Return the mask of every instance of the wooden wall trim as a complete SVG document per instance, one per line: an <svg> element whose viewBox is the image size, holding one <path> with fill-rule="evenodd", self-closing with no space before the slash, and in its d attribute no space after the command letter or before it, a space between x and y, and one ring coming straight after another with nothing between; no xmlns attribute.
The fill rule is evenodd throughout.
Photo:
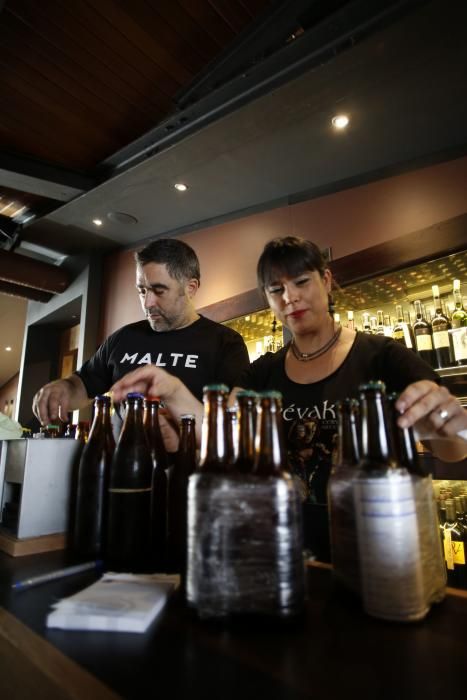
<svg viewBox="0 0 467 700"><path fill-rule="evenodd" d="M341 288L391 271L393 271L467 249L467 213L431 226L339 258L329 263L335 280ZM200 309L199 313L217 322L222 322L267 308L267 303L261 292L256 288Z"/></svg>

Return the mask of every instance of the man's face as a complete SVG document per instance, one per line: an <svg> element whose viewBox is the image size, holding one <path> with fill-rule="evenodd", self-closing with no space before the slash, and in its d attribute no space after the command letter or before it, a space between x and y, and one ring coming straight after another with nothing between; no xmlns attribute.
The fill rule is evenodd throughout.
<svg viewBox="0 0 467 700"><path fill-rule="evenodd" d="M144 266L136 265L136 285L143 310L150 325L154 331L166 331L180 328L190 323L192 287L191 283L183 284L169 275L165 264L153 263L148 263Z"/></svg>

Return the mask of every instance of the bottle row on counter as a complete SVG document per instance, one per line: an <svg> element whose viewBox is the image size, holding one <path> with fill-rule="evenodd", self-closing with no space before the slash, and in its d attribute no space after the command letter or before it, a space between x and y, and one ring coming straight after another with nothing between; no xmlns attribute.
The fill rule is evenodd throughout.
<svg viewBox="0 0 467 700"><path fill-rule="evenodd" d="M300 496L288 468L281 418L281 395L277 392L239 392L235 408L227 409L227 386L205 386L201 452L197 461L193 415L182 416L180 450L175 456L165 453L158 421L158 400L129 394L123 428L115 447L110 426L110 398L98 396L92 429L81 456L73 538L75 550L85 558L102 558L113 569L177 571L185 575L187 599L202 617L255 613L285 617L301 612L304 590ZM412 431L398 428L394 394L387 398L381 381L360 386L360 400L349 399L338 403L338 447L328 489L329 517L334 573L343 584L361 596L365 610L375 617L405 621L423 619L432 604L444 598L447 571L450 582L465 587L464 525L456 524L448 507L440 530L437 517L432 481L420 467Z"/></svg>
<svg viewBox="0 0 467 700"><path fill-rule="evenodd" d="M377 310L375 315L364 311L361 316L361 322L358 326L353 311L346 311L347 320L341 318L342 314L336 314L338 320L343 321L349 328L357 328L365 333L390 336L407 347L415 351L434 368L442 368L458 365L467 365L467 313L464 308L460 288L460 280L453 280L454 303L450 309L441 300L438 285L432 285L433 306L430 310L419 300L414 300L412 316L402 304L396 305L396 315L394 319L382 310Z"/></svg>

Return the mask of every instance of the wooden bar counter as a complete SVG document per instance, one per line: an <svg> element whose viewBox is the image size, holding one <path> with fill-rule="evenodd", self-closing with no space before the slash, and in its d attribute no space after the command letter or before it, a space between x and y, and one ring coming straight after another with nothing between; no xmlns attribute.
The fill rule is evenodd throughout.
<svg viewBox="0 0 467 700"><path fill-rule="evenodd" d="M140 699L152 697L239 700L266 698L287 700L353 697L376 700L439 699L463 695L467 660L467 595L451 590L443 603L432 609L425 621L415 624L386 623L366 617L356 602L335 589L328 567L307 566L308 598L304 618L295 625L266 624L252 619L232 626L201 622L175 596L145 634L76 632L45 629L45 617L53 601L75 592L96 579L96 575L88 573L48 583L20 592L11 592L12 581L54 570L71 563L63 552L52 552L14 559L0 553L0 697L4 700L73 698L87 700L123 697Z"/></svg>

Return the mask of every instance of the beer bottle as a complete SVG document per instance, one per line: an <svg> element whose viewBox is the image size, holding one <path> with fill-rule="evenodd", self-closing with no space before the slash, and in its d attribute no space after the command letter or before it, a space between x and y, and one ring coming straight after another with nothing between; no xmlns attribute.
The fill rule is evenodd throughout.
<svg viewBox="0 0 467 700"><path fill-rule="evenodd" d="M359 402L355 399L348 398L336 403L338 422L338 439L336 460L331 470L328 486L328 501L331 549L331 557L333 565L333 571L336 579L355 592L359 592L359 581L358 548L353 497L352 482L356 475L359 458L358 424L359 420Z"/></svg>
<svg viewBox="0 0 467 700"><path fill-rule="evenodd" d="M183 414L180 418L180 446L174 462L169 468L168 473L168 551L169 571L181 573L184 579L186 571L187 525L187 508L188 478L196 470L196 451L195 418L194 414Z"/></svg>
<svg viewBox="0 0 467 700"><path fill-rule="evenodd" d="M423 477L428 476L420 463L419 456L416 449L416 444L412 428L400 428L396 422L400 415L395 406L398 397L398 393L390 393L387 397L389 417L390 419L390 427L392 434L392 443L394 447L395 457L398 464L406 468L411 474Z"/></svg>
<svg viewBox="0 0 467 700"><path fill-rule="evenodd" d="M143 421L151 455L153 467L151 508L152 514L152 547L154 564L156 571L164 571L166 566L167 548L167 478L168 458L161 434L158 415L160 403L159 398L147 396L144 400L144 405Z"/></svg>
<svg viewBox="0 0 467 700"><path fill-rule="evenodd" d="M85 443L87 442L89 434L89 421L79 421L76 428L75 433L75 439Z"/></svg>
<svg viewBox="0 0 467 700"><path fill-rule="evenodd" d="M109 499L108 534L107 554L110 567L116 570L138 572L144 571L149 568L151 541L151 500L153 467L151 455L143 424L143 395L130 393L127 397L127 408L121 433L112 460L110 478Z"/></svg>
<svg viewBox="0 0 467 700"><path fill-rule="evenodd" d="M226 431L227 453L227 460L229 465L233 465L237 462L239 449L239 433L238 412L236 407L230 407L226 409Z"/></svg>
<svg viewBox="0 0 467 700"><path fill-rule="evenodd" d="M199 471L206 473L225 473L229 470L226 435L226 407L228 391L228 387L222 383L204 386L203 393L204 414L202 427Z"/></svg>
<svg viewBox="0 0 467 700"><path fill-rule="evenodd" d="M83 447L78 470L78 481L74 527L73 532L73 548L81 557L91 559L102 558L105 553L105 545L108 492L110 467L115 445L110 422L110 408L111 402L109 396L97 396L94 401L94 419L87 443Z"/></svg>
<svg viewBox="0 0 467 700"><path fill-rule="evenodd" d="M238 456L234 467L239 471L245 473L252 473L255 461L255 433L256 411L256 400L257 396L256 392L243 390L237 393L237 397L239 416L239 443Z"/></svg>
<svg viewBox="0 0 467 700"><path fill-rule="evenodd" d="M357 526L361 581L364 608L368 614L385 619L403 621L414 621L424 618L429 608L425 592L416 503L411 476L405 468L400 468L396 461L389 425L385 388L383 382L371 382L360 387L360 395L362 418L362 457L354 484L354 500Z"/></svg>
<svg viewBox="0 0 467 700"><path fill-rule="evenodd" d="M253 473L260 476L281 476L288 472L287 461L287 456L283 434L281 411L282 405L282 396L280 392L272 391L266 391L258 394L257 415L257 427L255 439L255 460Z"/></svg>

